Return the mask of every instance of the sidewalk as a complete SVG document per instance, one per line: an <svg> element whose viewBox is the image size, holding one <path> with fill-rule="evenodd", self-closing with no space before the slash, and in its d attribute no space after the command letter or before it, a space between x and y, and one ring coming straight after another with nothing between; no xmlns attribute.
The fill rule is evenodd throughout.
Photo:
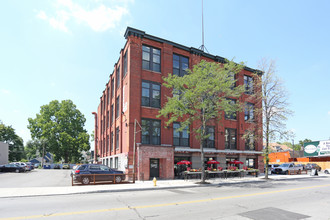
<svg viewBox="0 0 330 220"><path fill-rule="evenodd" d="M142 190L156 190L163 189L180 188L203 187L216 186L226 184L237 184L241 183L262 182L266 181L263 174L258 177L249 177L239 178L219 179L221 178L207 180L208 184L195 184L200 181L196 179L186 180L157 180L157 184L155 187L152 180L148 181L136 181L134 185L133 183L127 184L118 184L96 185L87 185L55 187L39 187L17 188L0 188L0 198L22 197L39 196L63 195L74 194L96 193L107 192L141 191ZM269 175L269 179L274 180L293 180L298 179L307 178L330 177L330 176L319 172L319 176L310 176L309 174L295 175Z"/></svg>

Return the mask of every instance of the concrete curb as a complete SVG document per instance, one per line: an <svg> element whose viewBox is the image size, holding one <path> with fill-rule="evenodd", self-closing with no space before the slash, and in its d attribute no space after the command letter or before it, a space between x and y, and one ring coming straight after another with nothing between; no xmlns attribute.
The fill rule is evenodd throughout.
<svg viewBox="0 0 330 220"><path fill-rule="evenodd" d="M157 190L180 189L188 188L207 187L213 187L227 185L235 185L249 183L261 183L269 181L290 181L303 179L318 178L330 178L327 176L310 176L308 175L304 176L288 176L290 177L284 176L276 176L276 178L272 178L270 175L268 180L264 179L264 177L260 177L253 179L230 179L226 182L214 180L210 183L206 184L197 184L198 180L189 183L183 182L189 185L180 185L180 182L176 183L176 185L164 186L164 183L171 183L171 181L159 181L159 185L155 187L151 185L151 181L147 181L134 186L133 188L129 188L132 184L118 185L116 186L121 186L121 188L107 189L97 189L100 188L104 188L110 185L105 185L93 186L92 185L93 189L87 188L83 188L84 186L78 186L82 188L66 187L65 188L57 187L41 188L47 190L48 189L47 193L38 192L37 190L34 191L30 189L40 189L40 188L25 188L15 189L9 188L5 189L0 189L0 198L11 198L34 197L53 196L74 195L85 194L98 193L121 192L146 191ZM8 191L4 193L1 193L1 190ZM10 194L8 195L1 196L4 194ZM123 188L122 186L128 186ZM28 192L24 192L25 189ZM175 183L175 181L172 182Z"/></svg>

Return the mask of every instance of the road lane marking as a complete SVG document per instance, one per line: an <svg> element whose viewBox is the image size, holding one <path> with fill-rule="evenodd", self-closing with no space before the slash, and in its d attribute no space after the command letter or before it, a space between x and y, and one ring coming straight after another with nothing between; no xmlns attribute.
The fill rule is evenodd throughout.
<svg viewBox="0 0 330 220"><path fill-rule="evenodd" d="M29 219L33 219L51 217L62 216L79 215L84 214L99 213L115 211L119 211L137 209L141 209L152 208L170 206L183 205L187 204L200 203L213 201L231 199L248 197L264 195L278 193L293 191L308 189L327 187L330 187L330 183L325 185L309 186L290 189L279 190L266 192L255 193L249 194L222 197L197 200L178 202L159 204L148 205L140 206L129 207L113 208L107 209L93 210L70 212L57 213L45 215L23 216L18 217L0 218L0 220L14 220Z"/></svg>

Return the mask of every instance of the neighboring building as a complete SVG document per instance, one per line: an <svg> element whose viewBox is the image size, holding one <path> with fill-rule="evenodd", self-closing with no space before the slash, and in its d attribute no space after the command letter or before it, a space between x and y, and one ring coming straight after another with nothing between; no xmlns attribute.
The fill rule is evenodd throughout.
<svg viewBox="0 0 330 220"><path fill-rule="evenodd" d="M8 143L0 142L0 165L7 164L8 164L9 149L9 145Z"/></svg>
<svg viewBox="0 0 330 220"><path fill-rule="evenodd" d="M157 177L164 179L174 179L174 165L181 160L187 160L192 161L192 168L200 168L200 150L199 142L194 138L193 134L186 131L175 132L175 128L179 126L179 122L167 127L162 119L157 117L159 109L164 105L167 96L171 96L171 91L162 86L163 78L172 73L181 76L185 74L185 68L191 68L203 59L209 61L222 63L226 60L222 57L212 55L192 47L187 47L170 41L146 34L145 32L128 27L125 34L126 42L112 73L100 100L97 113L93 113L95 117L95 160L112 167L131 173L133 169L134 123L136 119L138 123L136 134L136 170L138 179L146 179ZM262 172L264 168L262 153L263 146L261 141L256 139L248 144L242 137L246 130L252 127L262 127L262 118L253 114L253 109L261 107L251 97L251 93L260 92L255 88L253 75L257 70L246 67L236 77L238 85L245 85L246 91L239 99L252 109L240 112L235 115L228 115L218 123L215 121L209 124L208 131L211 135L205 147L205 162L212 158L220 162L220 166L227 167L229 160L240 160L247 166L257 168Z"/></svg>
<svg viewBox="0 0 330 220"><path fill-rule="evenodd" d="M269 146L270 152L281 152L292 151L292 148L291 148L286 145L275 143L269 143ZM264 149L265 147L265 142L264 144Z"/></svg>

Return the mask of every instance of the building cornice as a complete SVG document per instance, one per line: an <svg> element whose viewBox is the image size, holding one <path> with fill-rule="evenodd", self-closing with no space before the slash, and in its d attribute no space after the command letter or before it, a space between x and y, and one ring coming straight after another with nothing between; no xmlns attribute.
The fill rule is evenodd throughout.
<svg viewBox="0 0 330 220"><path fill-rule="evenodd" d="M171 41L147 34L143 31L131 27L127 27L126 31L124 35L125 39L126 39L130 36L134 36L143 39L143 38L151 40L162 43L165 43L171 45L175 47L189 52L192 54L212 59L217 62L223 63L227 62L225 58L217 55L213 55L205 52L199 49L192 47L188 47ZM263 74L263 72L259 70L244 66L244 70L261 75Z"/></svg>

